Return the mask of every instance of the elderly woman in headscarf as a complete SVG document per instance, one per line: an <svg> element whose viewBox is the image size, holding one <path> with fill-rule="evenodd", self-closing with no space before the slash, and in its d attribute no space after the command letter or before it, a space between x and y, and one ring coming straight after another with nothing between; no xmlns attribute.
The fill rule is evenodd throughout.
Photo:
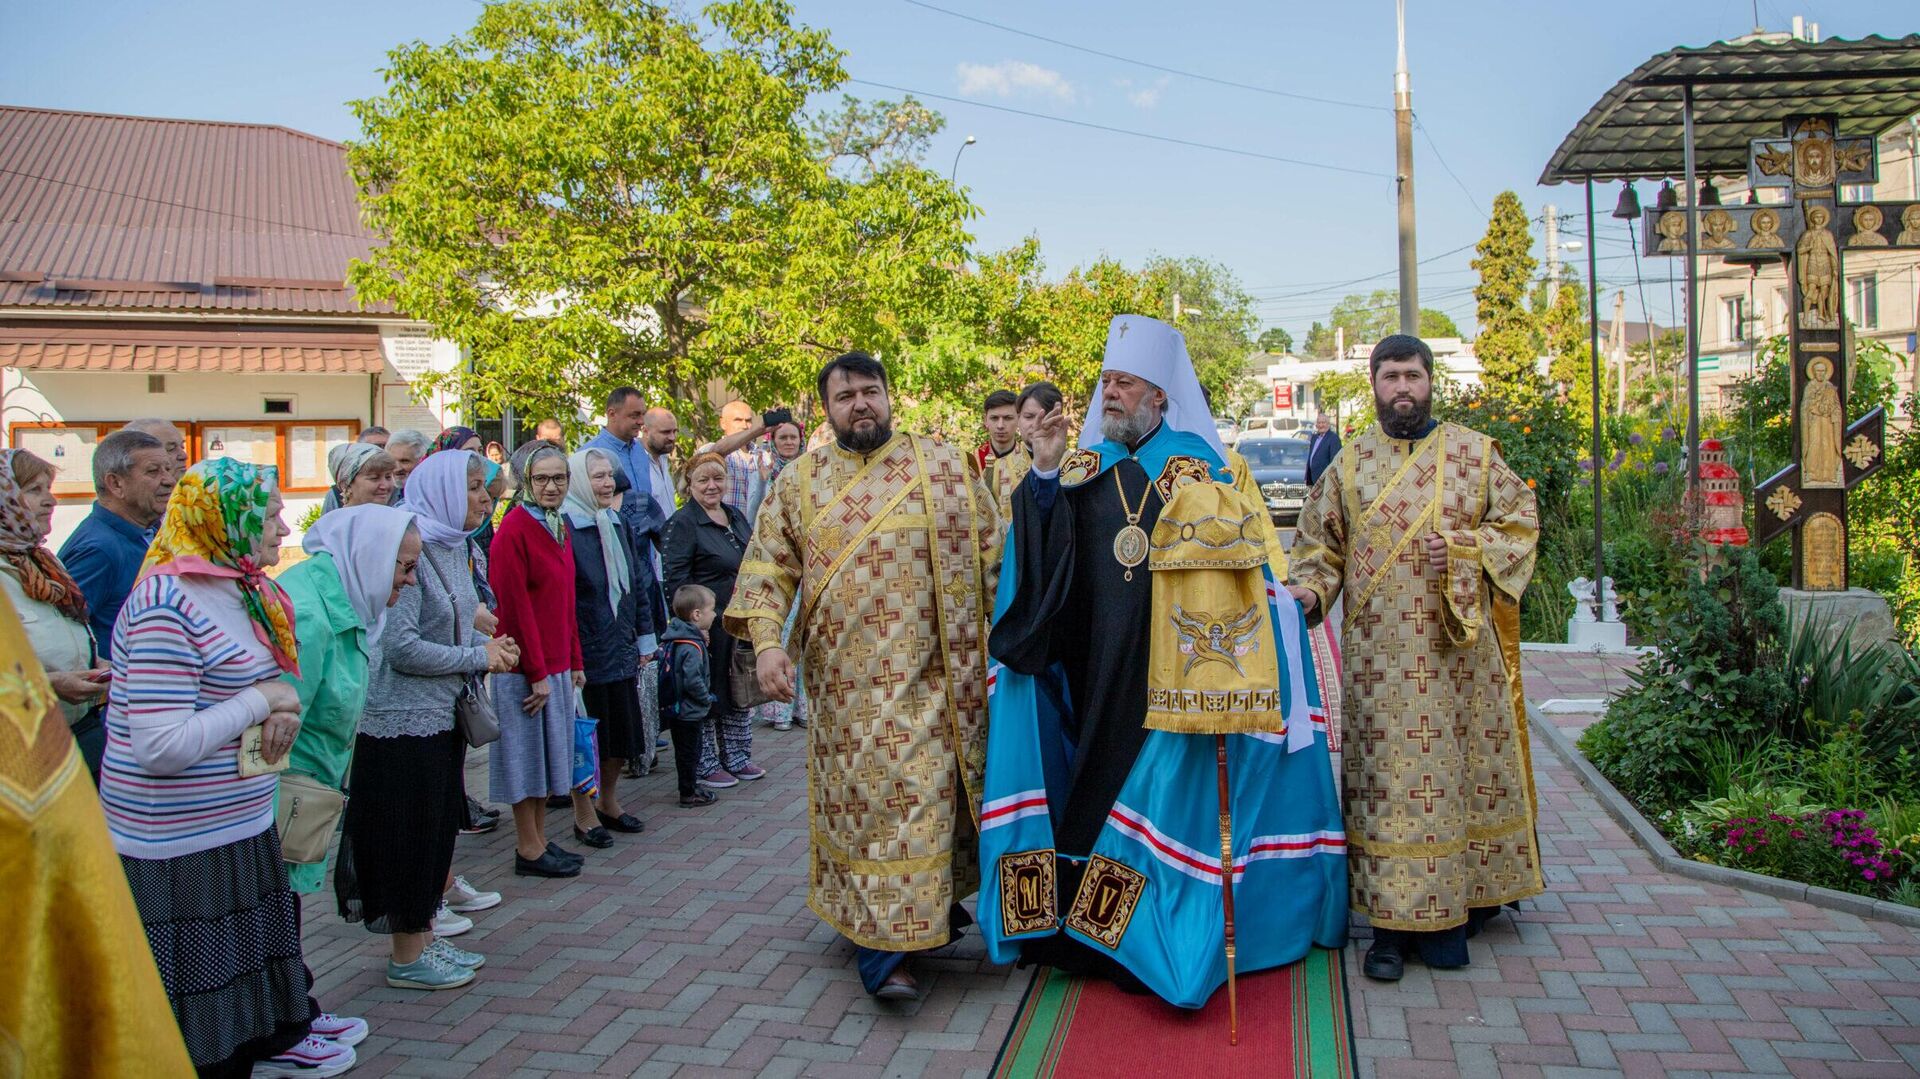
<svg viewBox="0 0 1920 1079"><path fill-rule="evenodd" d="M569 456L569 487L564 505L575 568L575 607L586 681L582 694L586 714L598 720L596 731L600 756L600 785L597 815L599 826L622 833L641 833L644 823L623 809L616 790L626 761L649 751L639 743L645 732L637 679L643 656L650 656L658 646L650 616L641 603L636 568L638 559L629 536L615 509L620 472L611 454L599 449L586 449Z"/></svg>
<svg viewBox="0 0 1920 1079"><path fill-rule="evenodd" d="M283 676L299 693L302 723L289 755L288 773L307 776L334 790L344 790L359 719L366 703L370 663L389 607L398 601L401 590L412 583L422 544L411 513L379 505L356 505L328 514L307 530L301 544L308 557L276 578L293 603L300 669ZM311 1032L343 1045L357 1045L368 1034L365 1020L320 1013ZM324 854L319 862L286 864L295 896L320 892L328 865Z"/></svg>
<svg viewBox="0 0 1920 1079"><path fill-rule="evenodd" d="M406 502L422 541L415 587L401 589L381 631L353 753L353 796L348 804L336 883L343 918L391 937L386 982L396 988L439 990L466 984L485 959L434 937L432 926L449 880L456 834L465 814L461 770L465 744L455 725L455 703L472 677L509 667L517 654L510 638L485 639L473 626L480 603L468 569L468 538L491 508L479 455L451 450L425 458L409 477Z"/></svg>
<svg viewBox="0 0 1920 1079"><path fill-rule="evenodd" d="M383 448L368 443L355 442L333 446L328 452L328 466L333 482L323 502L323 514L342 507L361 505L388 505L392 501L395 488L396 462Z"/></svg>
<svg viewBox="0 0 1920 1079"><path fill-rule="evenodd" d="M88 607L80 588L45 541L50 534L57 499L51 489L55 468L48 462L24 450L0 449L0 586L19 615L37 660L47 673L65 718L91 773L97 781L105 736L98 709L107 691L107 670L99 664L88 620Z"/></svg>
<svg viewBox="0 0 1920 1079"><path fill-rule="evenodd" d="M298 937L298 915L274 824L275 775L258 767L282 761L301 727L299 694L281 675L298 671L292 606L284 590L264 573L277 560L285 528L276 472L232 459L213 459L192 466L179 481L114 630L114 664L99 798L188 1051L201 1074L246 1075L254 1063L270 1060L325 1069L352 1062L352 1049L308 1035L315 1013Z"/></svg>
<svg viewBox="0 0 1920 1079"><path fill-rule="evenodd" d="M521 644L517 668L490 680L502 735L489 756L493 801L511 804L517 833L515 873L529 876L568 877L577 875L584 858L550 850L544 836L548 797L572 795L576 840L601 848L613 843L610 833L598 824L591 801L572 787L575 691L587 682L576 617L575 560L562 508L570 485L566 455L550 444L536 441L515 458L516 481L525 498L501 520L490 553L489 579L497 601L500 630Z"/></svg>
<svg viewBox="0 0 1920 1079"><path fill-rule="evenodd" d="M472 428L456 425L443 430L433 443L427 453L431 454L446 450L463 450L478 453L482 447L482 439Z"/></svg>

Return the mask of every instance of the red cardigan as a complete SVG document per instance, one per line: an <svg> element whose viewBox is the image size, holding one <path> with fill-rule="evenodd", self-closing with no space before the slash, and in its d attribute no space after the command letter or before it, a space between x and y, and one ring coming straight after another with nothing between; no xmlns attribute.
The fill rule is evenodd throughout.
<svg viewBox="0 0 1920 1079"><path fill-rule="evenodd" d="M520 647L519 673L532 682L584 667L576 620L574 560L569 543L557 542L542 522L523 506L514 506L499 526L489 552L489 581L497 599L498 635L511 637Z"/></svg>

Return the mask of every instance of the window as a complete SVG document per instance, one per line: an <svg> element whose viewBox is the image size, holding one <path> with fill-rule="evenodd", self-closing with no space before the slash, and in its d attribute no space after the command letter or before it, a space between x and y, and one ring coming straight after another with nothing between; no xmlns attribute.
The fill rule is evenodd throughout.
<svg viewBox="0 0 1920 1079"><path fill-rule="evenodd" d="M1779 328L1775 331L1784 333L1791 320L1790 298L1788 289L1784 286L1774 289L1774 317L1771 325Z"/></svg>
<svg viewBox="0 0 1920 1079"><path fill-rule="evenodd" d="M1841 184L1840 189L1840 201L1847 203L1861 203L1874 201L1874 184Z"/></svg>
<svg viewBox="0 0 1920 1079"><path fill-rule="evenodd" d="M1746 341L1747 325L1746 297L1742 296L1723 297L1721 304L1721 339L1730 342Z"/></svg>
<svg viewBox="0 0 1920 1079"><path fill-rule="evenodd" d="M1872 329L1878 328L1877 277L1874 273L1847 278L1847 314L1857 328Z"/></svg>
<svg viewBox="0 0 1920 1079"><path fill-rule="evenodd" d="M189 463L215 457L232 457L252 463L278 467L283 491L291 493L325 491L331 480L325 461L329 448L356 440L361 426L356 419L275 421L173 421L185 436ZM53 492L64 498L92 497L91 462L98 441L126 426L124 421L60 421L56 422L17 422L9 425L10 444L33 452L57 466Z"/></svg>

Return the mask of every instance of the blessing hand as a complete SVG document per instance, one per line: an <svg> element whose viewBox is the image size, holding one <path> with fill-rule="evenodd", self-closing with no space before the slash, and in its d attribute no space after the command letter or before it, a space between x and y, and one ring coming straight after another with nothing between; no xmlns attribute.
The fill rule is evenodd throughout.
<svg viewBox="0 0 1920 1079"><path fill-rule="evenodd" d="M1057 405L1034 423L1030 443L1032 448L1035 468L1044 471L1054 471L1060 467L1065 455L1067 436L1067 424L1062 405Z"/></svg>

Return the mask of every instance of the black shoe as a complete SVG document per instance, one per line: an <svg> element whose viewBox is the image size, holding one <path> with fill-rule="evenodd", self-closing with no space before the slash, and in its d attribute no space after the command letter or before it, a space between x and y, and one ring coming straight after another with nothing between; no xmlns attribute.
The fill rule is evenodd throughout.
<svg viewBox="0 0 1920 1079"><path fill-rule="evenodd" d="M921 1000L922 995L921 988L911 974L901 967L888 977L872 994L876 999L895 1002L909 1002Z"/></svg>
<svg viewBox="0 0 1920 1079"><path fill-rule="evenodd" d="M679 805L684 808L696 808L710 805L717 801L717 794L705 788L697 788L694 794L680 796Z"/></svg>
<svg viewBox="0 0 1920 1079"><path fill-rule="evenodd" d="M582 865L577 862L556 858L550 849L537 859L530 860L515 853L515 874L522 876L534 876L552 878L568 878L576 876L582 871Z"/></svg>
<svg viewBox="0 0 1920 1079"><path fill-rule="evenodd" d="M498 818L482 816L471 817L471 823L458 829L460 835L477 835L489 833L498 827Z"/></svg>
<svg viewBox="0 0 1920 1079"><path fill-rule="evenodd" d="M578 865L584 864L585 859L583 855L559 847L550 841L546 848L546 855Z"/></svg>
<svg viewBox="0 0 1920 1079"><path fill-rule="evenodd" d="M1404 974L1404 955L1400 945L1376 941L1367 951L1363 964L1363 972L1366 977L1377 981L1395 982L1401 980Z"/></svg>
<svg viewBox="0 0 1920 1079"><path fill-rule="evenodd" d="M604 849L614 845L614 840L611 834L606 828L597 826L589 830L584 831L576 825L573 830L577 841L597 849Z"/></svg>
<svg viewBox="0 0 1920 1079"><path fill-rule="evenodd" d="M617 817L612 817L605 813L596 810L598 818L602 825L611 830L624 833L635 834L645 832L645 823L630 813L623 813Z"/></svg>

